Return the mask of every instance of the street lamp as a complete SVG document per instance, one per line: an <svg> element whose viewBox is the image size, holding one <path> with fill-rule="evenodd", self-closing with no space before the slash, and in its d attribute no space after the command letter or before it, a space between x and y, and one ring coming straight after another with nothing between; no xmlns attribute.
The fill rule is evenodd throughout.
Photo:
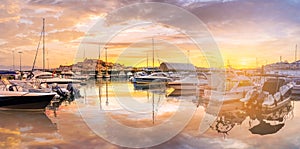
<svg viewBox="0 0 300 149"><path fill-rule="evenodd" d="M22 51L17 52L20 54L20 73L22 70L22 60L21 62Z"/></svg>
<svg viewBox="0 0 300 149"><path fill-rule="evenodd" d="M15 50L12 51L13 55L13 71L15 71Z"/></svg>

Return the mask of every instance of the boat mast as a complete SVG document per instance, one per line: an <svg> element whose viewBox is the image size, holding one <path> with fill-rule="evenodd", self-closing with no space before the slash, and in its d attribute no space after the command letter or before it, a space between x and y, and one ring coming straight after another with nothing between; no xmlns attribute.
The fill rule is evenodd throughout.
<svg viewBox="0 0 300 149"><path fill-rule="evenodd" d="M43 30L42 28L43 36L43 71L45 71L45 18L43 18Z"/></svg>
<svg viewBox="0 0 300 149"><path fill-rule="evenodd" d="M147 54L147 70L149 68L148 61L148 51Z"/></svg>
<svg viewBox="0 0 300 149"><path fill-rule="evenodd" d="M108 72L107 61L107 47L105 47L105 59L106 73L106 78L108 76Z"/></svg>
<svg viewBox="0 0 300 149"><path fill-rule="evenodd" d="M154 71L154 39L152 37L152 74Z"/></svg>
<svg viewBox="0 0 300 149"><path fill-rule="evenodd" d="M44 27L43 27L41 32L40 35L39 41L37 47L36 51L35 56L32 67L31 72L35 71L34 70L35 65L38 54L38 51L40 47L41 39L42 41ZM44 25L43 24L43 26L44 26Z"/></svg>

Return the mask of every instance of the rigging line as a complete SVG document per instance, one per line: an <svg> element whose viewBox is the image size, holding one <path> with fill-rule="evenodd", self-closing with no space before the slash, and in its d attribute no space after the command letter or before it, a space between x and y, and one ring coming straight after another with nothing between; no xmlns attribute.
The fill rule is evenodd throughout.
<svg viewBox="0 0 300 149"><path fill-rule="evenodd" d="M40 46L40 43L42 38L43 30L40 35L40 39L37 47L35 56L32 68L31 72L32 71L33 72L35 65L38 53L38 50Z"/></svg>

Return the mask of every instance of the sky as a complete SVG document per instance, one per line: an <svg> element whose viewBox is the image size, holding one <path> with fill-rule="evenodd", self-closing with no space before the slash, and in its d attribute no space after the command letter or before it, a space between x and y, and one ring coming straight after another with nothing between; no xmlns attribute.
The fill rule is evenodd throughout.
<svg viewBox="0 0 300 149"><path fill-rule="evenodd" d="M86 58L99 58L100 50L100 59L105 60L105 46L107 50L108 61L135 66L146 66L148 56L148 65L152 65L153 54L155 66L164 61L173 62L190 62L198 66L213 66L217 63L238 68L251 68L279 61L286 61L291 62L295 61L295 54L296 44L300 44L300 1L296 0L158 0L154 1L146 0L135 1L131 0L114 0L108 1L94 0L2 0L0 6L0 68L12 68L13 63L18 69L21 55L22 66L32 66L42 30L42 18L45 18L45 39L46 67L52 68L61 65L68 65ZM42 45L39 46L36 67L42 67ZM297 60L300 59L300 49L297 55Z"/></svg>

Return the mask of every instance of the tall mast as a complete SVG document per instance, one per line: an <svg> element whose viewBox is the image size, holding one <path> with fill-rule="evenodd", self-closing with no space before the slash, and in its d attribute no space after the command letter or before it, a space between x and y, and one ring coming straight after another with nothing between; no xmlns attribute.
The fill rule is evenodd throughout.
<svg viewBox="0 0 300 149"><path fill-rule="evenodd" d="M42 29L43 35L43 71L45 71L45 18L43 18L43 31Z"/></svg>
<svg viewBox="0 0 300 149"><path fill-rule="evenodd" d="M153 68L152 73L154 70L154 39L152 37L152 66Z"/></svg>
<svg viewBox="0 0 300 149"><path fill-rule="evenodd" d="M148 51L147 54L147 70L149 68L148 61Z"/></svg>
<svg viewBox="0 0 300 149"><path fill-rule="evenodd" d="M107 47L105 47L105 59L106 73L106 78L108 76L108 72L107 61Z"/></svg>

